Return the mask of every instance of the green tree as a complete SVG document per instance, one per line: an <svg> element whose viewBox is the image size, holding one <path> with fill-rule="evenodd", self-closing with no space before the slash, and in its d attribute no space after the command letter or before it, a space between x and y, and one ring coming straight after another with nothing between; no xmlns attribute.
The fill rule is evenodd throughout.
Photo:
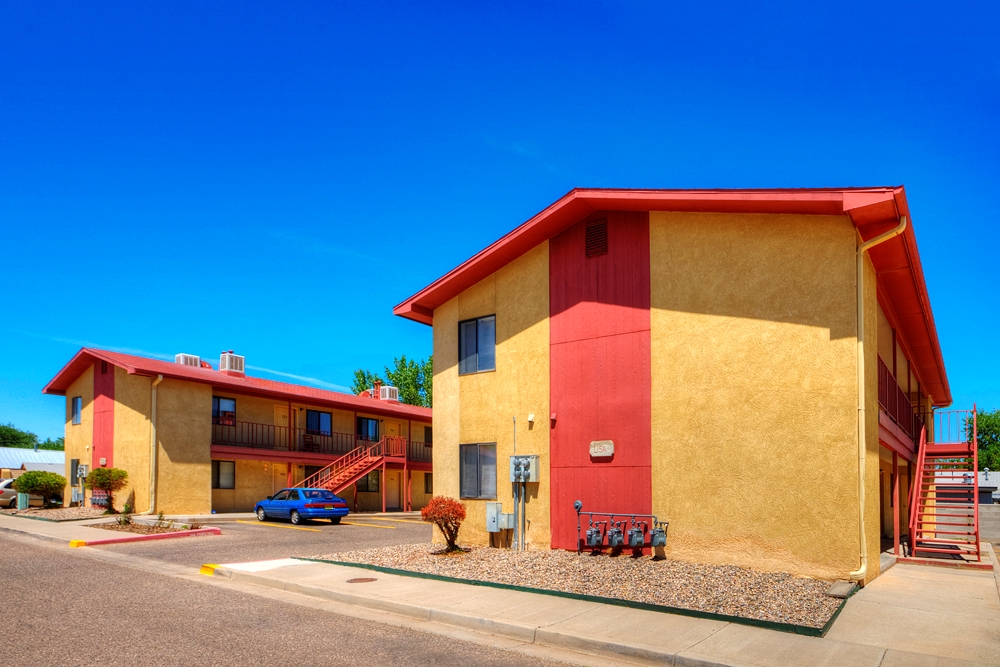
<svg viewBox="0 0 1000 667"><path fill-rule="evenodd" d="M0 447L6 447L30 449L37 447L43 450L64 450L64 438L60 437L54 440L48 438L44 441L40 441L38 436L34 433L16 428L13 424L9 423L5 425L0 424Z"/></svg>
<svg viewBox="0 0 1000 667"><path fill-rule="evenodd" d="M66 485L66 478L56 473L35 470L26 472L14 480L12 484L18 492L41 496L45 505L49 505L51 496L61 495Z"/></svg>
<svg viewBox="0 0 1000 667"><path fill-rule="evenodd" d="M123 488L127 485L128 475L127 471L115 468L94 468L87 476L85 480L86 487L91 489L101 490L107 493L108 502L107 513L115 513L113 497L115 493Z"/></svg>
<svg viewBox="0 0 1000 667"><path fill-rule="evenodd" d="M977 411L976 424L978 445L979 469L988 468L992 471L1000 471L1000 408L991 412Z"/></svg>
<svg viewBox="0 0 1000 667"><path fill-rule="evenodd" d="M432 407L432 389L433 371L432 356L425 360L411 360L404 355L398 358L394 358L392 367L386 366L384 370L386 380L382 380L378 374L364 369L355 370L352 390L356 393L360 393L373 387L376 382L393 386L399 390L399 402L417 406Z"/></svg>

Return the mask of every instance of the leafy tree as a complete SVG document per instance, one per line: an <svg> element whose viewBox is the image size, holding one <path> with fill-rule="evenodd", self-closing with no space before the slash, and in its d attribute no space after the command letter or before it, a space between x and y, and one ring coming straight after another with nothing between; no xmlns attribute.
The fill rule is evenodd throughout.
<svg viewBox="0 0 1000 667"><path fill-rule="evenodd" d="M128 475L127 471L115 468L94 468L87 476L85 480L86 487L95 490L102 490L107 494L108 500L108 505L107 509L108 513L115 513L113 495L127 485Z"/></svg>
<svg viewBox="0 0 1000 667"><path fill-rule="evenodd" d="M6 447L30 449L37 447L43 450L64 450L64 438L60 437L54 440L48 438L44 441L40 441L38 436L34 433L16 428L13 424L9 423L5 425L0 424L0 447Z"/></svg>
<svg viewBox="0 0 1000 667"><path fill-rule="evenodd" d="M978 444L979 469L988 468L992 471L1000 471L1000 408L991 412L978 411L976 421Z"/></svg>
<svg viewBox="0 0 1000 667"><path fill-rule="evenodd" d="M417 406L432 407L432 392L433 370L432 356L425 360L414 361L404 355L398 358L394 358L392 367L385 367L385 381L377 374L364 369L359 369L355 371L352 389L355 393L360 393L373 387L376 382L393 386L398 389L400 402Z"/></svg>
<svg viewBox="0 0 1000 667"><path fill-rule="evenodd" d="M41 496L45 505L49 505L51 496L61 495L66 485L66 478L56 473L36 470L25 472L11 483L18 492Z"/></svg>
<svg viewBox="0 0 1000 667"><path fill-rule="evenodd" d="M441 496L433 496L421 511L421 517L426 522L432 523L440 529L447 543L447 552L461 551L457 544L458 533L461 524L466 517L466 512L463 504L452 498Z"/></svg>

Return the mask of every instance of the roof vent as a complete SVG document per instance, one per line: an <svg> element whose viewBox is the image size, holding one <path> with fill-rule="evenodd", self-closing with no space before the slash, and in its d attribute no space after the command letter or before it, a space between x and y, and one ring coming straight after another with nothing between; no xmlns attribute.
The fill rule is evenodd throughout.
<svg viewBox="0 0 1000 667"><path fill-rule="evenodd" d="M182 353L175 355L175 363L182 365L196 367L201 367L202 364L199 356Z"/></svg>
<svg viewBox="0 0 1000 667"><path fill-rule="evenodd" d="M245 377L245 357L234 354L232 350L222 352L220 358L219 371L227 375L239 377Z"/></svg>
<svg viewBox="0 0 1000 667"><path fill-rule="evenodd" d="M398 388L391 386L381 386L379 389L379 400L396 403L399 403L398 394Z"/></svg>
<svg viewBox="0 0 1000 667"><path fill-rule="evenodd" d="M586 229L586 258L594 257L608 254L607 223L604 219L587 224Z"/></svg>

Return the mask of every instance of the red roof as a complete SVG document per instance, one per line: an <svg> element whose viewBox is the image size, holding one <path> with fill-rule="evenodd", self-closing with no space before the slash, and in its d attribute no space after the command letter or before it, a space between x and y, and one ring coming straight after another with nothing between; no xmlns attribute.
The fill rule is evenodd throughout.
<svg viewBox="0 0 1000 667"><path fill-rule="evenodd" d="M898 327L913 357L912 362L936 405L951 404L951 394L903 186L864 188L724 190L665 190L575 189L473 257L395 307L394 314L431 325L435 309L541 243L551 238L593 212L606 210L797 214L850 216L863 239L867 240L894 227L903 214L910 220L904 233L872 249L869 253L879 277L881 291L892 305Z"/></svg>
<svg viewBox="0 0 1000 667"><path fill-rule="evenodd" d="M96 360L101 360L122 368L130 374L154 377L161 374L165 377L212 385L217 388L231 392L355 411L360 411L430 422L432 413L430 408L390 403L367 397L263 379L249 376L243 377L230 376L213 369L188 366L161 360L90 348L82 348L44 388L43 394L64 395L71 384Z"/></svg>

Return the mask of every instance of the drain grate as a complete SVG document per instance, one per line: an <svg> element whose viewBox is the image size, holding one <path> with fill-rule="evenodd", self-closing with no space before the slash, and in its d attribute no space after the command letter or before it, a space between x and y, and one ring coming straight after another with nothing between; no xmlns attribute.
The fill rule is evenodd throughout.
<svg viewBox="0 0 1000 667"><path fill-rule="evenodd" d="M360 583L364 583L373 582L377 580L377 578L367 577L362 577L360 578L354 578L347 580L347 583L353 584Z"/></svg>

